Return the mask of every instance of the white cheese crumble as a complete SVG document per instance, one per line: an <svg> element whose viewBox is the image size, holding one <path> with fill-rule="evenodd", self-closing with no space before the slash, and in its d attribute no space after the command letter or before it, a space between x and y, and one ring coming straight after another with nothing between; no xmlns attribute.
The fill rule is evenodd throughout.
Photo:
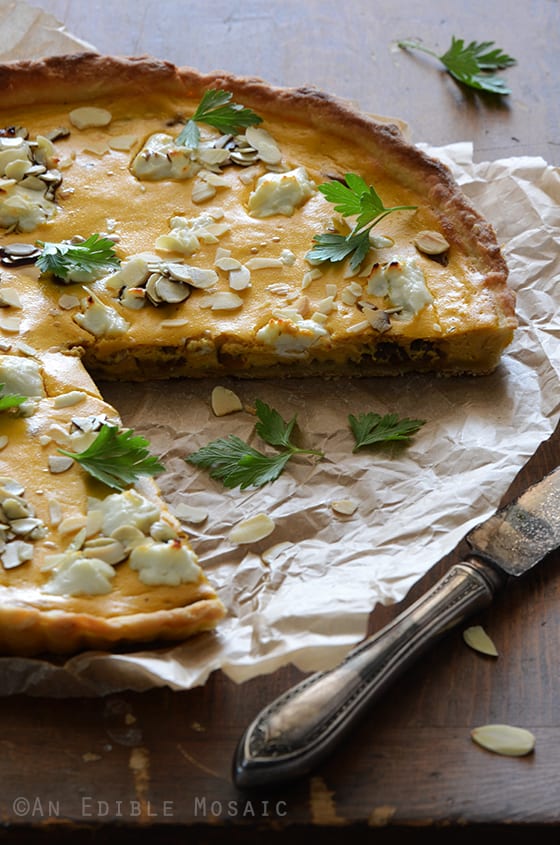
<svg viewBox="0 0 560 845"><path fill-rule="evenodd" d="M166 133L156 133L150 137L132 162L131 170L136 177L141 180L186 179L194 177L204 166L208 167L218 165L229 158L229 151L220 149L208 150L198 148L194 149L181 145L176 145L173 137Z"/></svg>
<svg viewBox="0 0 560 845"><path fill-rule="evenodd" d="M131 568L138 571L139 580L148 585L165 585L176 586L181 583L198 581L201 571L194 553L177 541L173 540L169 542L147 542L135 546L130 553L129 562Z"/></svg>
<svg viewBox="0 0 560 845"><path fill-rule="evenodd" d="M306 202L316 191L315 183L310 179L305 167L299 167L287 172L275 173L268 173L260 177L257 182L254 191L250 194L248 206L249 212L254 218L264 218L278 214L286 216L292 216L295 210Z"/></svg>
<svg viewBox="0 0 560 845"><path fill-rule="evenodd" d="M131 325L114 309L102 303L97 297L90 293L81 303L82 311L73 315L73 320L84 329L97 337L101 336L108 337L113 337L125 333Z"/></svg>
<svg viewBox="0 0 560 845"><path fill-rule="evenodd" d="M374 296L387 297L393 307L402 309L394 315L393 319L410 320L427 305L433 302L433 298L425 283L424 274L413 259L396 259L388 263L375 267L369 279L367 291Z"/></svg>
<svg viewBox="0 0 560 845"><path fill-rule="evenodd" d="M328 330L313 319L305 319L294 309L289 316L282 316L273 318L258 331L256 335L257 340L266 345L274 348L277 355L281 357L304 357L309 348L323 338L329 336Z"/></svg>
<svg viewBox="0 0 560 845"><path fill-rule="evenodd" d="M0 384L4 384L4 393L9 394L16 394L34 399L42 399L45 395L40 365L35 360L19 356L9 355L0 355Z"/></svg>
<svg viewBox="0 0 560 845"><path fill-rule="evenodd" d="M52 571L52 578L42 587L45 592L57 595L104 595L111 591L112 587L111 582L116 573L113 567L100 559L84 557L80 551L71 551L56 555L46 556L45 561L46 567Z"/></svg>
<svg viewBox="0 0 560 845"><path fill-rule="evenodd" d="M186 255L192 255L200 249L201 243L210 244L218 243L218 238L230 230L230 224L224 221L217 215L209 211L190 219L182 216L172 217L170 221L170 230L168 234L160 236L156 239L155 246L159 250L179 252Z"/></svg>
<svg viewBox="0 0 560 845"><path fill-rule="evenodd" d="M158 506L134 490L128 490L122 493L111 494L102 500L93 498L89 500L88 511L100 511L103 515L102 529L104 534L108 536L122 526L133 526L144 533L148 533L151 527L160 517L160 510Z"/></svg>

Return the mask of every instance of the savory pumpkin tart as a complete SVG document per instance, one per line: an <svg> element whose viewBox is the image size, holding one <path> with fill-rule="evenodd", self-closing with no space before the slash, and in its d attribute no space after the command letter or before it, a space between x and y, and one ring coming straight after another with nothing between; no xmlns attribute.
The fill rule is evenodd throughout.
<svg viewBox="0 0 560 845"><path fill-rule="evenodd" d="M515 330L514 296L507 286L507 270L492 228L469 203L444 166L407 144L396 127L368 118L341 102L312 89L284 90L222 73L204 74L146 58L129 59L83 54L0 66L0 379L5 394L24 396L24 403L1 414L0 544L0 649L13 653L62 652L156 639L179 639L215 624L225 611L202 572L186 537L148 479L115 491L63 453L87 448L107 426L120 427L117 411L104 403L89 375L125 380L182 376L386 375L420 370L442 375L491 373Z"/></svg>

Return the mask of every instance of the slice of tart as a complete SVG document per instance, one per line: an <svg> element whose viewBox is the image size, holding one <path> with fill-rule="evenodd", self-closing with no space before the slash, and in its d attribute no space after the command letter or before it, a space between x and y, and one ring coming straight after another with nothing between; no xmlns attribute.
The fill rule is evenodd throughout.
<svg viewBox="0 0 560 845"><path fill-rule="evenodd" d="M41 361L17 353L0 355L0 378L6 395L25 398L17 413L1 412L2 436L8 441L1 452L0 511L0 653L9 654L68 653L87 648L120 648L144 642L181 640L195 633L213 628L225 610L205 577L183 529L166 506L149 476L117 490L90 476L77 461L62 453L81 454L96 438L102 425L121 426L116 411L101 399L78 359L48 352Z"/></svg>

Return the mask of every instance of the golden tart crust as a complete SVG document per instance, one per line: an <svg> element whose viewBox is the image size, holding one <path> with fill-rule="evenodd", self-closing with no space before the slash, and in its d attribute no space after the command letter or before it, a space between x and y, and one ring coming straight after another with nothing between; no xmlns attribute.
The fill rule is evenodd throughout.
<svg viewBox="0 0 560 845"><path fill-rule="evenodd" d="M313 89L278 90L257 79L240 79L221 72L205 74L147 58L120 58L81 54L0 66L0 128L24 126L31 140L65 126L71 134L54 141L62 175L54 217L30 231L4 230L0 245L64 240L111 230L121 259L146 253L217 272L212 292L232 293L227 273L215 267L218 246L250 270L250 284L236 291L240 307L225 309L208 306L208 290L194 286L185 302L130 309L104 278L88 283L61 284L40 275L35 265L0 265L0 288L15 291L21 307L1 309L17 316L14 324L0 322L1 352L38 361L45 391L33 414L2 421L9 442L0 453L3 476L19 476L36 513L50 530L34 542L33 558L13 569L0 570L0 651L13 654L64 653L86 648L112 648L156 640L179 640L217 624L225 610L203 574L178 586L143 584L127 560L118 564L111 591L103 595L52 594L44 588L52 574L45 562L72 539L49 521L48 498L73 502L64 517L86 513L92 498L101 500L111 492L87 477L78 465L61 474L46 471L48 455L57 451L56 439L48 440L53 426L71 426L75 414L106 415L118 421L118 413L103 402L87 371L113 380L237 374L246 377L322 374L383 375L422 369L440 374L487 373L494 369L515 328L514 296L507 285L507 270L492 228L468 202L445 167L407 144L396 127L362 115L346 104ZM314 273L305 257L315 236L333 225L333 208L316 190L290 213L256 217L250 213L250 196L258 176L304 166L309 182L316 184L354 172L374 186L387 205L413 205L417 209L388 216L379 230L393 246L379 248L379 262L415 262L426 281L431 300L405 319L390 314L382 331L364 319L362 299L383 312L383 298L369 290L367 276L348 275L340 265L322 266ZM247 168L223 167L214 197L201 202L193 200L193 179L140 179L131 171L131 162L153 132L177 134L207 90L221 88L258 114L282 153L282 166L269 168L257 160L253 182ZM209 244L203 237L194 253L156 249L156 240L169 232L172 218L190 219L207 212L228 228ZM439 263L415 248L414 239L420 230L438 231L449 244L447 262ZM190 551L189 540L159 497L156 486L146 480L136 490L159 507L161 519L176 531L176 542ZM78 129L68 121L72 109L93 106L111 113L108 125ZM117 318L117 330L96 332L80 318L95 301ZM59 406L55 399L73 390L84 393L79 409ZM363 292L353 300L345 291L353 282Z"/></svg>

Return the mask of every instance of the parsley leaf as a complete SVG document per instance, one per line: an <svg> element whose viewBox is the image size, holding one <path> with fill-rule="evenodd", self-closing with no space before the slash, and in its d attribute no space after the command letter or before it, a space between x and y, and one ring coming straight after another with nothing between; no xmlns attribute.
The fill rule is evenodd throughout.
<svg viewBox="0 0 560 845"><path fill-rule="evenodd" d="M241 439L234 435L228 435L227 437L214 440L185 459L188 463L209 470L210 477L222 481L225 487L232 488L238 486L242 489L252 486L261 486L276 479L280 475L292 453L287 452L269 456L254 449Z"/></svg>
<svg viewBox="0 0 560 845"><path fill-rule="evenodd" d="M390 413L383 416L376 413L361 413L358 417L349 414L348 420L356 442L353 452L357 452L361 448L375 444L391 441L409 441L411 436L415 433L425 424L425 420L405 418L399 419L398 414Z"/></svg>
<svg viewBox="0 0 560 845"><path fill-rule="evenodd" d="M295 416L286 422L277 411L258 399L256 405L257 422L255 428L260 437L270 445L283 448L282 452L270 455L265 454L255 449L240 438L234 435L216 439L186 458L186 462L208 470L212 478L222 481L225 487L233 488L238 486L242 489L252 486L259 487L278 478L293 455L306 454L322 457L323 452L298 448L291 440L297 420Z"/></svg>
<svg viewBox="0 0 560 845"><path fill-rule="evenodd" d="M360 267L371 246L369 236L373 227L389 214L395 211L414 210L416 206L406 206L386 207L372 185L368 186L364 179L357 174L347 173L344 184L336 180L320 185L318 189L334 206L334 210L346 217L356 217L354 227L348 235L344 235L326 232L313 237L315 246L307 253L306 258L313 262L338 262L350 256L350 267L354 272Z"/></svg>
<svg viewBox="0 0 560 845"><path fill-rule="evenodd" d="M0 384L0 412L12 409L20 406L26 401L27 397L17 394L5 394L3 393L5 386L4 384Z"/></svg>
<svg viewBox="0 0 560 845"><path fill-rule="evenodd" d="M441 55L415 41L399 41L399 47L406 49L418 49L438 59L456 80L472 88L492 93L504 95L511 93L504 81L495 75L493 71L509 67L516 64L516 60L498 48L490 49L494 47L494 41L477 42L473 41L465 45L464 40L452 36L451 45L447 51Z"/></svg>
<svg viewBox="0 0 560 845"><path fill-rule="evenodd" d="M148 450L149 443L144 437L137 435L131 430L122 430L113 424L103 423L96 437L89 447L80 453L73 453L59 448L60 453L73 458L93 477L111 487L120 490L130 486L142 475L153 476L163 471L164 467Z"/></svg>
<svg viewBox="0 0 560 845"><path fill-rule="evenodd" d="M35 262L41 271L53 273L57 277L68 282L74 281L81 282L91 281L109 271L119 269L120 261L114 250L114 242L97 234L93 234L81 243L62 242L57 243L37 241L37 245L43 250Z"/></svg>
<svg viewBox="0 0 560 845"><path fill-rule="evenodd" d="M341 261L351 255L350 266L353 271L357 270L365 258L370 248L369 231L356 235L351 234L347 236L333 233L323 233L313 237L315 245L306 255L312 260L321 262L326 261L336 262Z"/></svg>
<svg viewBox="0 0 560 845"><path fill-rule="evenodd" d="M235 134L244 128L261 123L263 119L250 109L231 101L232 93L217 89L209 89L204 94L196 110L174 142L178 145L184 145L193 149L197 147L200 140L200 134L197 123L204 123L217 129L224 134Z"/></svg>
<svg viewBox="0 0 560 845"><path fill-rule="evenodd" d="M285 421L278 412L260 400L257 399L255 404L258 421L255 427L258 434L264 441L270 445L284 447L288 449L294 448L291 442L291 438L297 419L295 415L289 422Z"/></svg>

